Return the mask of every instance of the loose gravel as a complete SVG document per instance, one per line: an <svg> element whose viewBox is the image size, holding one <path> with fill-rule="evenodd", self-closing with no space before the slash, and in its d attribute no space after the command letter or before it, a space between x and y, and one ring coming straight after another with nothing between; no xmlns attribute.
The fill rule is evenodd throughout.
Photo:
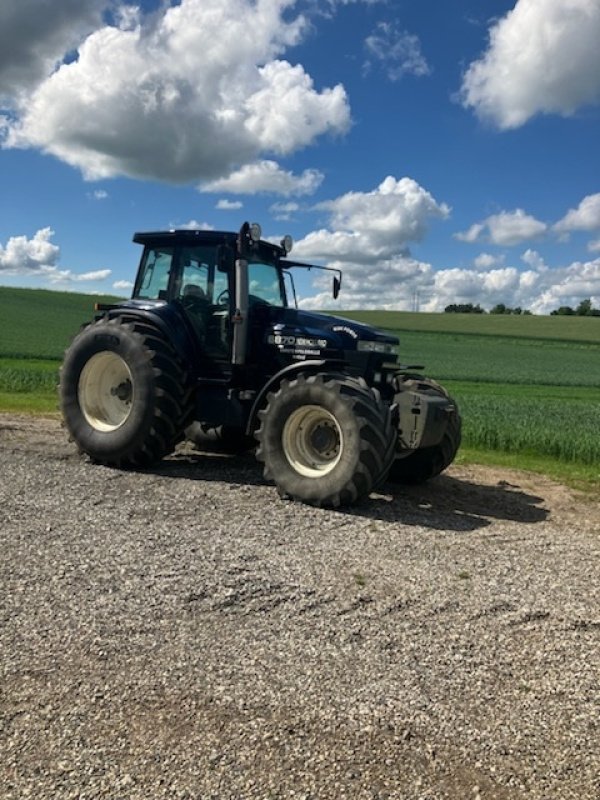
<svg viewBox="0 0 600 800"><path fill-rule="evenodd" d="M155 469L138 473L102 468L77 455L57 421L0 415L0 521L1 525L0 634L2 685L0 704L0 796L5 800L28 798L210 799L249 798L340 800L344 798L595 800L600 796L600 506L597 500L578 496L548 480L519 473L455 467L425 487L398 491L389 486L362 506L346 511L320 510L280 500L251 455L237 458L203 454L185 446Z"/></svg>

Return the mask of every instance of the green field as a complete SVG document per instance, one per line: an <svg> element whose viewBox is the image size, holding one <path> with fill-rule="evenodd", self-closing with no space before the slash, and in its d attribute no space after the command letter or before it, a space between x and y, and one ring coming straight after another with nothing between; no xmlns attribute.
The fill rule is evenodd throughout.
<svg viewBox="0 0 600 800"><path fill-rule="evenodd" d="M594 482L600 481L600 318L438 314L420 314L401 312L351 311L341 314L395 333L400 339L400 361L404 364L425 366L425 373L443 382L458 401L464 421L464 450L474 460L513 459L512 464L533 467L542 465L544 470L560 475L576 474ZM93 303L112 299L37 290L0 289L0 409L48 411L56 410L56 386L61 355L79 326L93 315Z"/></svg>

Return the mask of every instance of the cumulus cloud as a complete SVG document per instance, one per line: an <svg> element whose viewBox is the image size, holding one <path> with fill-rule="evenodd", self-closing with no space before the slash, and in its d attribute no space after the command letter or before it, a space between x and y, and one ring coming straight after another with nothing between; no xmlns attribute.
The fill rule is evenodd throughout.
<svg viewBox="0 0 600 800"><path fill-rule="evenodd" d="M404 75L411 74L419 77L428 75L432 72L421 51L421 45L418 37L400 28L397 24L390 22L380 22L375 29L365 40L365 48L369 57L363 66L364 72L369 72L374 64L379 64L385 71L390 81L399 81Z"/></svg>
<svg viewBox="0 0 600 800"><path fill-rule="evenodd" d="M451 211L447 205L439 202L413 179L388 177L375 189L368 192L349 192L335 199L318 204L315 209L329 214L329 227L313 231L295 244L294 255L303 260L314 260L344 271L344 307L397 307L400 302L409 302L416 285L421 283L432 270L431 266L412 257L408 246L423 239L432 220L446 218ZM303 299L303 305L310 306L315 303L327 307L331 302L330 291Z"/></svg>
<svg viewBox="0 0 600 800"><path fill-rule="evenodd" d="M57 265L60 258L60 248L51 241L55 233L49 226L37 231L30 240L25 235L11 237L5 247L0 243L0 276L35 276L54 284L61 283L103 281L112 274L110 269L99 270L82 273L74 273L70 270L60 270Z"/></svg>
<svg viewBox="0 0 600 800"><path fill-rule="evenodd" d="M505 259L505 255L494 255L487 253L482 253L474 259L474 266L478 269L485 270L502 265Z"/></svg>
<svg viewBox="0 0 600 800"><path fill-rule="evenodd" d="M113 283L113 288L118 290L127 291L132 289L134 285L133 282L125 280L118 280Z"/></svg>
<svg viewBox="0 0 600 800"><path fill-rule="evenodd" d="M180 4L166 7L147 17L131 15L127 22L98 28L79 45L77 59L56 69L30 93L18 95L5 134L4 147L38 148L80 169L88 180L120 175L178 182L217 180L266 153L286 155L306 146L323 133L342 133L349 127L350 113L345 91L341 85L318 90L303 68L280 58L287 48L300 42L306 26L304 17L291 14L292 0L181 0Z"/></svg>
<svg viewBox="0 0 600 800"><path fill-rule="evenodd" d="M5 247L0 243L0 274L8 275L33 274L38 273L45 269L54 268L60 257L60 248L51 242L54 232L49 226L37 231L31 240L24 236L15 236L10 238Z"/></svg>
<svg viewBox="0 0 600 800"><path fill-rule="evenodd" d="M274 160L262 160L261 161L245 165L238 170L225 177L202 183L198 188L203 192L220 192L225 191L237 194L250 194L265 193L278 194L284 196L296 195L296 196L313 194L321 184L324 177L322 173L314 169L305 169L301 175L295 175L291 172L283 170Z"/></svg>
<svg viewBox="0 0 600 800"><path fill-rule="evenodd" d="M276 220L281 221L289 221L295 213L299 211L300 205L294 201L284 202L286 203L280 202L272 205L269 210Z"/></svg>
<svg viewBox="0 0 600 800"><path fill-rule="evenodd" d="M234 210L238 210L243 207L243 203L239 201L231 201L227 199L220 199L216 205L216 210L225 210L229 211Z"/></svg>
<svg viewBox="0 0 600 800"><path fill-rule="evenodd" d="M481 118L488 120L501 129L509 129L521 126L537 113L556 113L566 116L573 114L579 107L600 102L600 4L595 0L518 0L514 8L490 28L488 49L481 58L471 64L464 75L461 93L463 106L474 109Z"/></svg>
<svg viewBox="0 0 600 800"><path fill-rule="evenodd" d="M341 309L379 308L393 310L416 310L441 313L447 305L458 303L476 303L488 310L499 303L532 311L537 314L547 314L562 305L577 306L582 299L591 298L595 307L600 307L600 258L586 262L576 262L561 268L547 268L538 256L536 266L524 270L516 266L485 270L451 267L434 271L430 264L399 256L387 265L382 262L371 268L363 264L352 265L347 262L330 262L330 266L337 266L344 271L342 291L337 301L332 300L331 291L317 287L313 295L302 298L301 305L306 308Z"/></svg>
<svg viewBox="0 0 600 800"><path fill-rule="evenodd" d="M109 5L110 0L61 0L55 3L44 0L2 0L0 7L0 97L11 98L32 87L51 73L67 52L78 46L84 36L92 32L101 22L101 11Z"/></svg>
<svg viewBox="0 0 600 800"><path fill-rule="evenodd" d="M548 226L544 223L527 214L521 208L514 211L508 212L504 211L489 217L482 222L474 224L466 231L455 234L455 238L463 242L474 243L482 240L496 245L505 246L517 245L540 236L547 231Z"/></svg>
<svg viewBox="0 0 600 800"><path fill-rule="evenodd" d="M310 232L294 246L294 256L342 270L344 276L340 298L333 300L328 280L318 276L309 292L299 300L302 307L330 309L375 308L407 310L442 311L451 303L478 303L488 309L499 303L544 314L563 304L577 305L584 298L591 297L596 305L600 305L600 259L550 269L536 250L528 249L521 253L519 264L505 264L506 254L496 256L483 252L475 259L473 268L448 267L436 270L431 264L412 257L409 245L424 239L431 220L447 218L450 210L412 179L388 177L372 192L351 192L316 206L316 210L329 212L329 227ZM478 224L472 236L473 241L484 235L495 243L513 245L546 230L546 225L518 211L497 215Z"/></svg>
<svg viewBox="0 0 600 800"><path fill-rule="evenodd" d="M409 243L419 241L425 236L430 219L447 217L451 211L446 204L437 202L432 195L412 179L406 177L398 180L389 175L375 190L368 192L350 192L335 199L318 204L315 208L329 212L332 229L322 229L310 233L295 245L295 252L300 258L333 259L355 263L372 263L401 254L406 255Z"/></svg>
<svg viewBox="0 0 600 800"><path fill-rule="evenodd" d="M561 234L567 234L574 231L582 231L591 232L600 229L600 193L586 196L575 209L570 209L564 217L555 224L554 229Z"/></svg>

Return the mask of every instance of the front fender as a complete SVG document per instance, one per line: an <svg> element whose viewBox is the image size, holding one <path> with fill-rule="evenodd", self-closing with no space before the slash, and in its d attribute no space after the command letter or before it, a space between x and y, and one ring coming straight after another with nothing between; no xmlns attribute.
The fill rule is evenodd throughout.
<svg viewBox="0 0 600 800"><path fill-rule="evenodd" d="M338 369L345 363L341 360L337 360L315 359L302 361L288 365L271 377L261 389L254 401L248 420L246 428L246 434L252 436L254 431L257 426L257 418L258 412L265 403L265 399L268 393L275 390L279 385L283 379L292 379L298 374L302 373L308 375L317 374L325 369L334 368Z"/></svg>

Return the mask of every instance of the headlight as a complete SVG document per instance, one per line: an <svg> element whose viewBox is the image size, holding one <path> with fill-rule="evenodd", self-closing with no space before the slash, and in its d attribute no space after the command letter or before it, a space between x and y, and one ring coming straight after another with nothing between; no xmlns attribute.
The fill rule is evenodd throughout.
<svg viewBox="0 0 600 800"><path fill-rule="evenodd" d="M383 342L375 341L362 340L357 343L357 350L360 352L370 352L389 355L398 355L397 345Z"/></svg>

